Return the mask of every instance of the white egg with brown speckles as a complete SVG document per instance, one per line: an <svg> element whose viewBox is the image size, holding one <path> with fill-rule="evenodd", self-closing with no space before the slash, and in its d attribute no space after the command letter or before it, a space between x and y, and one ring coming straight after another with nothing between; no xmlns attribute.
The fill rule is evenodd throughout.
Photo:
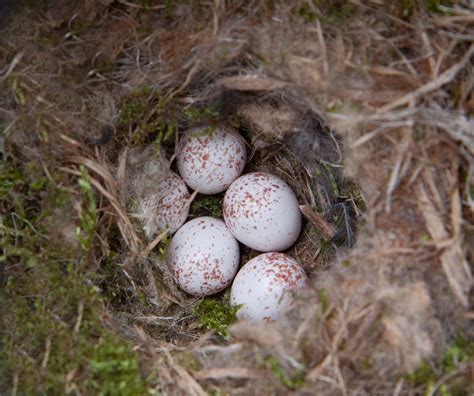
<svg viewBox="0 0 474 396"><path fill-rule="evenodd" d="M199 217L184 224L175 234L167 250L167 264L176 281L182 290L194 296L207 296L217 293L227 287L231 282L237 271L239 263L239 247L237 242L222 220L211 217Z"/></svg>
<svg viewBox="0 0 474 396"><path fill-rule="evenodd" d="M148 237L152 237L157 233L167 229L171 234L177 231L184 223L189 213L189 201L190 195L187 187L183 180L175 173L171 173L159 182L156 188L148 198L140 203L142 212L148 216L143 219L145 233Z"/></svg>
<svg viewBox="0 0 474 396"><path fill-rule="evenodd" d="M236 132L232 130L224 128L207 127L205 128L194 129L184 133L180 140L179 151L177 157L177 165L180 174L189 187L203 194L215 194L225 191L232 182L239 177L245 167L246 157L245 143L242 137Z"/></svg>
<svg viewBox="0 0 474 396"><path fill-rule="evenodd" d="M259 255L252 259L240 269L232 284L230 301L233 306L242 305L237 314L238 318L255 322L262 321L272 322L276 320L291 307L292 303L293 292L304 287L307 282L307 277L303 269L296 260L282 253L272 252Z"/></svg>
<svg viewBox="0 0 474 396"><path fill-rule="evenodd" d="M224 220L232 233L240 242L253 249L264 252L281 251L290 247L298 238L301 228L301 214L296 196L289 186L282 180L276 176L260 172L245 174L233 182L226 192L223 205Z"/></svg>

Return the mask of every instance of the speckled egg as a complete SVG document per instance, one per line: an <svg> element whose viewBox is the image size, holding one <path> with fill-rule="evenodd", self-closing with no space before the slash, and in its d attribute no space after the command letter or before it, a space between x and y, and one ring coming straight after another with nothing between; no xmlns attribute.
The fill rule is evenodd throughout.
<svg viewBox="0 0 474 396"><path fill-rule="evenodd" d="M184 224L175 234L167 250L167 264L181 289L194 296L206 296L214 294L222 290L230 284L237 271L239 263L239 247L237 242L222 220L210 217L199 217Z"/></svg>
<svg viewBox="0 0 474 396"><path fill-rule="evenodd" d="M206 128L194 129L184 133L180 141L180 147L177 158L177 165L180 174L189 187L203 194L215 194L225 191L234 180L239 177L244 168L246 160L246 154L245 143L240 134L229 129L209 127Z"/></svg>
<svg viewBox="0 0 474 396"><path fill-rule="evenodd" d="M175 233L184 223L189 213L189 201L190 195L187 187L183 180L175 173L171 173L161 180L156 189L147 199L141 202L141 208L143 213L149 216L143 220L145 233L150 237L157 232L169 229L169 233Z"/></svg>
<svg viewBox="0 0 474 396"><path fill-rule="evenodd" d="M264 252L285 250L295 242L299 235L301 228L301 215L297 199L290 187L281 179L273 175L260 172L245 174L237 179L228 189L224 197L223 210L225 222L234 236L242 243L253 249Z"/></svg>
<svg viewBox="0 0 474 396"><path fill-rule="evenodd" d="M282 253L272 252L259 255L252 259L242 267L235 278L231 290L231 305L242 305L237 314L237 318L253 321L275 321L286 311L291 307L293 291L304 287L307 282L307 277L302 267L292 258Z"/></svg>

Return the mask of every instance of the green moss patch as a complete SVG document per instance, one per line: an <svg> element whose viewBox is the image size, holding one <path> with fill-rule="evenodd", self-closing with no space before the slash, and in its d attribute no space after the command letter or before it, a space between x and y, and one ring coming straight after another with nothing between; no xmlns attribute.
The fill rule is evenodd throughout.
<svg viewBox="0 0 474 396"><path fill-rule="evenodd" d="M5 286L1 295L2 325L0 352L2 356L1 377L10 379L0 386L1 391L16 389L17 394L58 394L143 395L148 393L149 382L140 375L138 356L130 344L122 339L110 328L103 324L104 305L100 290L89 281L91 244L95 234L96 218L95 198L85 172L79 181L83 204L77 233L80 243L78 248L50 241L42 219L47 216L59 197L64 200L64 192L44 181L28 181L21 171L2 168L0 177L3 182L1 191L2 207L8 215L4 216L1 227L3 254L0 262L5 271Z"/></svg>

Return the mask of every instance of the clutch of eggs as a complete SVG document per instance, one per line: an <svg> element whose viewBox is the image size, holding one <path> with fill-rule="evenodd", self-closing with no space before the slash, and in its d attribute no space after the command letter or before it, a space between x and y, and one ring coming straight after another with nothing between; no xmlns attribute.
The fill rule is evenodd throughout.
<svg viewBox="0 0 474 396"><path fill-rule="evenodd" d="M237 312L237 317L255 322L262 321L272 321L276 320L291 307L292 297L291 291L303 287L307 282L307 277L302 267L292 258L282 253L273 252L260 255L252 259L241 268L234 280L231 290L231 305L243 305Z"/></svg>
<svg viewBox="0 0 474 396"><path fill-rule="evenodd" d="M210 127L204 128L196 128L184 133L180 140L179 151L177 157L177 164L180 175L189 187L203 194L215 194L225 191L233 181L239 177L245 167L246 157L245 143L242 137L238 133L226 128Z"/></svg>
<svg viewBox="0 0 474 396"><path fill-rule="evenodd" d="M186 292L195 296L206 296L214 294L226 288L232 281L237 271L240 259L238 243L222 220L211 217L198 217L184 224L175 234L167 250L167 264L179 287Z"/></svg>
<svg viewBox="0 0 474 396"><path fill-rule="evenodd" d="M298 238L301 228L301 215L297 199L290 187L282 180L276 176L261 172L256 172L243 175L232 183L226 192L223 204L224 219L232 234L241 242L251 248L262 252L281 251L290 247Z"/></svg>

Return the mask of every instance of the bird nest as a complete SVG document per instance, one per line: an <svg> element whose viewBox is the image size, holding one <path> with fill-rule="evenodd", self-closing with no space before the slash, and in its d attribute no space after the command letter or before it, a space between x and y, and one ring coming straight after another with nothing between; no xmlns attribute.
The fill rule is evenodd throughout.
<svg viewBox="0 0 474 396"><path fill-rule="evenodd" d="M223 3L165 6L122 1L102 1L93 6L71 5L44 13L34 40L21 34L32 20L32 13L20 13L11 25L2 78L10 83L2 102L8 121L5 133L9 156L19 164L35 164L34 170L74 194L85 189L89 201L67 205L45 221L49 235L78 253L82 279L103 295L102 322L136 346L144 373L154 378L150 386L166 394L200 395L221 391L236 394L274 394L299 390L300 394L399 393L451 386L454 379L466 380L471 366L464 361L447 373L443 360L458 336L472 337L472 246L472 159L474 155L472 77L469 67L474 50L470 43L472 18L463 2L433 11L421 5L340 4L300 2L278 8L261 1L252 9L229 6ZM299 294L292 309L280 322L260 324L236 323L225 293L199 300L179 291L164 261L169 235L143 232L144 213L136 203L176 166L174 161L180 135L191 127L224 126L240 132L249 147L245 172L262 171L278 175L295 190L304 218L303 230L295 245L286 251L303 265L311 280L311 287ZM207 196L194 194L189 218L208 215L220 218L223 195ZM425 364L433 375L432 385L406 376ZM6 274L18 278L23 274L13 261ZM244 247L242 264L257 253ZM81 372L79 366L68 373L69 383ZM72 327L79 329L83 314L81 310ZM89 235L85 230L91 221L95 226ZM52 78L53 71L61 70L60 78ZM97 217L87 215L93 207Z"/></svg>

